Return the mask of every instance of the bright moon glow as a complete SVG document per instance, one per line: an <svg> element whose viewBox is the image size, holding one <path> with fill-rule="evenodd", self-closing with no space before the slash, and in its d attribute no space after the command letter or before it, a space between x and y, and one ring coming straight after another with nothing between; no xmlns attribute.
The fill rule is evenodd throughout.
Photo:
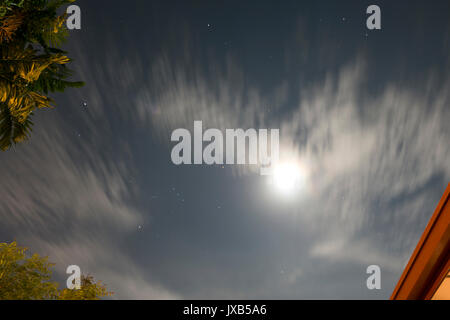
<svg viewBox="0 0 450 320"><path fill-rule="evenodd" d="M303 169L298 165L294 163L282 163L277 165L274 169L272 179L273 177L273 183L277 190L284 194L291 194L299 188L303 184L305 179L305 174Z"/></svg>

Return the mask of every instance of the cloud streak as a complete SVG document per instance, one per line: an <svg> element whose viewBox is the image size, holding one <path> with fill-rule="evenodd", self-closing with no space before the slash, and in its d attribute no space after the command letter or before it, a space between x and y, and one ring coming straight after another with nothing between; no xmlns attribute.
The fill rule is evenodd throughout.
<svg viewBox="0 0 450 320"><path fill-rule="evenodd" d="M36 251L46 254L60 266L59 273L64 276L63 266L77 264L103 281L121 298L219 298L283 297L287 294L309 298L327 287L337 296L347 284L338 277L322 284L319 264L324 263L331 274L334 264L345 265L342 280L355 270L364 270L370 264L378 264L395 281L417 241L445 185L450 179L450 113L449 78L438 82L432 73L423 79L419 88L403 83L386 82L376 95L371 93L369 76L370 60L364 53L355 54L355 59L307 82L282 80L269 88L251 80L237 57L229 56L213 61L194 55L190 48L184 48L181 59L165 49L148 55L146 51L130 50L125 56L111 43L89 58L79 48L73 48L79 73L89 86L60 98L67 112L57 110L36 116L36 129L29 143L1 155L0 208L1 230ZM308 239L291 247L283 243L273 248L247 248L248 259L235 247L227 247L210 261L203 256L205 248L178 247L178 252L165 252L171 265L153 262L152 252L141 252L157 266L152 269L128 251L137 226L158 215L156 207L143 208L136 204L148 195L142 193L143 186L129 180L145 170L135 160L147 145L162 146L170 154L170 133L178 127L191 128L194 120L202 120L205 126L215 128L280 128L281 156L290 157L306 165L309 171L306 195L293 203L295 220L289 227L288 235L275 235L275 241L304 234ZM238 169L230 189L258 172L250 168ZM277 253L284 249L284 256L291 255L286 267L274 277L270 272L278 268ZM253 234L236 230L232 237L252 240ZM295 52L289 52L286 67L295 66ZM261 229L271 231L275 226L260 218ZM153 155L167 160L167 172L176 175L168 157ZM88 100L88 110L80 111L77 103ZM293 221L277 215L285 208L279 206L275 210L279 221ZM193 261L181 255L192 248ZM245 199L242 211L248 211L249 199ZM260 196L259 203L275 201ZM163 278L165 273L178 276L171 279ZM331 50L321 50L331 59ZM75 109L74 119L67 116ZM151 224L150 233L158 232ZM220 263L226 257L233 261ZM185 281L175 281L184 275ZM302 56L302 62L310 56ZM164 270L158 274L157 267Z"/></svg>

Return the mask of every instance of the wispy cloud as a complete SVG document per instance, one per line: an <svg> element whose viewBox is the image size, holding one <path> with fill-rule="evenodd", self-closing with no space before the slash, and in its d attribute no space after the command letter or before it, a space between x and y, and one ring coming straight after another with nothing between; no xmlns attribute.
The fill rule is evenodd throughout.
<svg viewBox="0 0 450 320"><path fill-rule="evenodd" d="M44 114L47 119L38 118L31 142L2 154L0 191L3 197L0 203L0 217L2 227L9 231L20 244L29 247L33 251L49 256L51 261L56 263L56 269L60 277L65 278L65 268L71 264L79 265L83 273L89 273L108 285L108 289L116 292L115 298L172 298L176 296L151 281L148 274L138 266L121 246L128 236L136 232L137 228L144 220L142 213L134 206L135 188L130 181L133 171L120 155L105 154L105 148L100 149L91 141L83 142L72 126L57 115Z"/></svg>
<svg viewBox="0 0 450 320"><path fill-rule="evenodd" d="M317 232L311 248L311 256L358 262L362 264L378 263L388 270L399 272L417 240L421 230L434 207L437 196L434 189L426 186L436 178L444 183L450 179L450 165L448 161L450 154L450 131L447 124L450 118L448 84L436 84L433 77L423 78L423 85L419 90L403 84L388 83L378 96L369 95L365 55L359 55L354 62L342 67L337 73L330 73L322 80L299 89L298 101L290 101L294 106L283 116L269 119L270 109L277 110L289 98L289 91L281 85L270 93L254 88L247 88L238 67L229 62L227 69L213 73L211 82L199 71L189 75L181 68L175 67L166 55L158 60L150 72L162 85L155 95L145 88L138 95L136 105L139 111L140 120L166 138L171 130L178 127L191 127L194 120L202 120L214 127L222 128L270 126L281 129L282 153L294 154L299 160L308 164L310 172L309 197L307 201L308 212L304 218L310 227ZM381 232L385 235L383 239L377 238Z"/></svg>
<svg viewBox="0 0 450 320"><path fill-rule="evenodd" d="M304 261L348 262L365 268L368 264L376 264L399 275L442 191L439 187L450 180L450 106L449 80L439 84L431 75L422 79L423 86L416 88L407 84L387 83L377 96L370 94L367 72L369 62L364 54L357 54L354 60L320 78L294 86L283 80L269 90L249 81L237 58L228 57L223 61L212 61L196 58L187 50L182 61L163 51L149 57L134 50L125 57L116 50L100 51L92 58L75 49L78 72L89 85L70 95L69 105L88 100L88 111L76 117L84 128L75 128L67 117L53 111L38 118L31 142L1 155L0 177L0 216L2 228L9 229L20 242L48 255L62 266L77 264L108 284L118 297L131 298L208 297L268 297L268 290L275 297L284 295L285 286L295 286L315 274L315 267ZM263 267L250 263L237 271L223 269L210 261L175 266L195 278L210 275L215 282L197 284L196 291L186 288L184 293L170 290L168 285L139 264L128 252L124 244L146 218L134 200L146 196L139 193L139 188L129 178L141 169L132 160L142 146L133 144L130 138L137 135L146 142L156 137L161 144L170 148L170 131L180 127L191 128L194 120L202 120L206 126L217 128L281 128L281 153L290 154L309 167L308 195L296 204L297 223L290 232L305 232L309 239L289 252L298 265L288 266L280 278L271 278ZM230 279L240 280L232 289ZM244 170L239 174L250 175L252 170ZM84 136L79 140L77 129Z"/></svg>

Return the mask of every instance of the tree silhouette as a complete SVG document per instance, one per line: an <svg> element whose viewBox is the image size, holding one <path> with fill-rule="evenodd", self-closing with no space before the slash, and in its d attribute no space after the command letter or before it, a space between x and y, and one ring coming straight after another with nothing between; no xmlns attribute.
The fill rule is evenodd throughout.
<svg viewBox="0 0 450 320"><path fill-rule="evenodd" d="M0 6L0 149L7 150L13 144L21 142L28 138L32 126L31 115L35 109L52 107L53 100L47 95L51 92L63 91L68 87L81 87L84 82L74 82L66 80L73 74L66 64L72 61L67 57L66 52L58 48L67 37L68 33L64 23L67 14L58 15L56 10L65 4L71 3L75 0L4 0Z"/></svg>
<svg viewBox="0 0 450 320"><path fill-rule="evenodd" d="M49 262L47 257L42 257L37 254L31 255L27 254L27 248L18 246L16 242L8 243L0 243L0 300L98 300L103 297L112 295L102 283L96 282L92 276L81 276L81 289L58 289L58 283L51 281L52 269L54 264Z"/></svg>

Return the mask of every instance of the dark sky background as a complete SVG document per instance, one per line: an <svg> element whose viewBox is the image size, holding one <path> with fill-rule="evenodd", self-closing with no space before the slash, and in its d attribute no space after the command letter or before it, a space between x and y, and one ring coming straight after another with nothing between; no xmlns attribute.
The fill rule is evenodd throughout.
<svg viewBox="0 0 450 320"><path fill-rule="evenodd" d="M56 276L65 283L65 268L72 263L101 280L116 293L114 298L135 299L184 298L245 299L388 299L450 179L450 1L97 1L78 0L82 15L81 30L73 30L65 47L73 59L74 79L86 81L85 87L54 95L56 109L35 111L32 139L0 155L0 241L17 241L56 262ZM306 167L305 185L288 198L276 191L252 166L234 165L174 165L171 161L171 132L178 127L193 130L193 120L202 120L205 128L280 128L280 153ZM366 289L366 267L372 264L381 266L381 290ZM366 8L373 3L381 7L381 30L366 29Z"/></svg>

